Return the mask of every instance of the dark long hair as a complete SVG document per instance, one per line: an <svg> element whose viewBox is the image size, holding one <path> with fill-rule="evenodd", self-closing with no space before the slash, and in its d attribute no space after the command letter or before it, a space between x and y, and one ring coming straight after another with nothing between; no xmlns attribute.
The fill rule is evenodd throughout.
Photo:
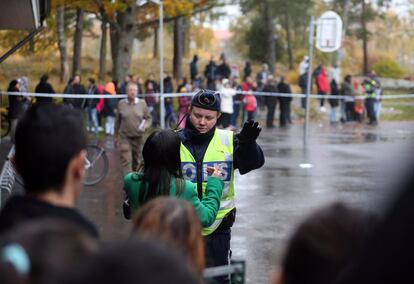
<svg viewBox="0 0 414 284"><path fill-rule="evenodd" d="M140 190L139 201L142 203L155 197L161 195L170 195L170 185L171 177L175 177L176 185L176 194L179 195L181 189L185 185L181 168L180 149L181 142L177 134L171 130L161 130L153 133L148 137L143 147L144 171L143 182L148 184L147 190Z"/></svg>

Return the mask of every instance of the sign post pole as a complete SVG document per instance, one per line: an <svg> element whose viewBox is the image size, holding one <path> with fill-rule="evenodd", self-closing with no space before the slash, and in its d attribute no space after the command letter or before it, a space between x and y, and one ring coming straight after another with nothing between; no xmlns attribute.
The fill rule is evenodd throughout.
<svg viewBox="0 0 414 284"><path fill-rule="evenodd" d="M313 50L314 33L315 25L317 25L316 38L316 47L323 52L332 52L337 50L341 47L342 37L342 21L339 15L332 11L327 11L315 22L313 15L311 18L309 29L309 52L308 50L309 61L307 81L306 100L305 116L304 129L304 145L306 148L308 143L309 129L310 98L312 87L312 72Z"/></svg>
<svg viewBox="0 0 414 284"><path fill-rule="evenodd" d="M314 30L315 23L314 22L314 17L312 16L310 21L309 30L309 49L308 53L309 59L309 63L307 73L307 78L306 99L305 117L304 130L304 144L306 148L307 146L308 140L309 126L309 122L310 102L310 98L309 98L312 88L312 66L313 52Z"/></svg>

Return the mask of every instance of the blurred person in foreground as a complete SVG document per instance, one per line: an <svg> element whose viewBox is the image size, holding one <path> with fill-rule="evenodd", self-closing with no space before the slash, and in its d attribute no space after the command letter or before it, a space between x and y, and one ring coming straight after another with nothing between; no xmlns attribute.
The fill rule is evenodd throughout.
<svg viewBox="0 0 414 284"><path fill-rule="evenodd" d="M0 238L0 283L5 284L17 284L21 283L40 284L58 284L65 273L73 271L76 265L77 265L97 251L98 247L97 240L74 224L55 217L39 220L35 220L20 224Z"/></svg>
<svg viewBox="0 0 414 284"><path fill-rule="evenodd" d="M70 272L68 272L66 276L59 284L89 284L93 283L106 284L130 284L134 283L145 284L164 284L168 283L185 284L195 284L200 283L195 274L189 270L186 260L180 254L159 242L150 241L137 239L112 243L107 243L101 250L86 261L79 264L77 268Z"/></svg>
<svg viewBox="0 0 414 284"><path fill-rule="evenodd" d="M365 243L353 265L348 270L344 272L341 278L336 284L371 284L406 283L414 283L413 267L414 255L414 248L413 244L414 236L414 221L413 223L414 209L413 205L414 199L414 178L412 174L414 169L413 158L412 154L407 160L412 165L404 165L405 177L401 179L400 184L396 185L391 188L392 192L397 192L395 197L387 199L391 201L382 212L383 216L378 225Z"/></svg>
<svg viewBox="0 0 414 284"><path fill-rule="evenodd" d="M189 202L175 198L169 197L160 197L152 200L145 204L138 212L133 221L133 228L132 237L137 236L145 239L154 240L159 240L176 249L185 256L189 269L195 272L201 279L204 266L204 245L201 233L202 227L194 208Z"/></svg>
<svg viewBox="0 0 414 284"><path fill-rule="evenodd" d="M335 203L319 209L306 218L298 227L290 239L281 263L279 270L273 274L271 284L334 284L339 279L340 275L350 267L355 261L358 252L360 251L368 237L372 232L375 218L370 213L355 209L350 208L342 203Z"/></svg>
<svg viewBox="0 0 414 284"><path fill-rule="evenodd" d="M82 113L78 110L62 105L47 104L32 107L27 111L19 123L16 131L15 156L16 167L24 182L25 195L15 195L8 199L0 213L0 235L11 229L15 226L29 220L56 217L74 223L94 237L99 236L95 226L75 209L75 205L80 195L83 185L87 138L83 123Z"/></svg>

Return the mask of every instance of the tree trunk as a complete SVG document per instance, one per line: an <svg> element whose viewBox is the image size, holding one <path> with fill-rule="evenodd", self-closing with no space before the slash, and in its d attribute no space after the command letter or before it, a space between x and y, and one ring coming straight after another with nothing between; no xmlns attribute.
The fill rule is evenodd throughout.
<svg viewBox="0 0 414 284"><path fill-rule="evenodd" d="M293 70L294 68L294 62L292 45L291 34L290 24L289 20L289 16L287 12L285 12L285 26L286 36L287 46L288 56L289 66L289 70Z"/></svg>
<svg viewBox="0 0 414 284"><path fill-rule="evenodd" d="M101 28L102 33L100 50L99 69L99 80L102 81L105 79L106 69L106 63L107 43L107 23L105 19L102 19Z"/></svg>
<svg viewBox="0 0 414 284"><path fill-rule="evenodd" d="M343 25L342 32L342 38L343 40L346 36L346 34L348 27L349 16L349 12L350 4L351 6L350 0L345 0L344 5L342 8L343 11L342 16ZM333 57L332 60L332 64L333 66L337 65L339 68L340 64L341 60L342 62L343 52L342 54L343 43L341 43L341 47L335 52Z"/></svg>
<svg viewBox="0 0 414 284"><path fill-rule="evenodd" d="M34 55L35 51L35 41L33 37L29 42L29 53L30 55Z"/></svg>
<svg viewBox="0 0 414 284"><path fill-rule="evenodd" d="M67 54L65 39L64 22L64 7L58 7L57 10L56 22L57 24L57 37L58 45L60 56L60 83L68 81L69 75L69 70Z"/></svg>
<svg viewBox="0 0 414 284"><path fill-rule="evenodd" d="M174 20L174 27L173 44L174 48L173 67L173 77L177 80L181 80L182 76L182 70L183 48L183 18L181 17Z"/></svg>
<svg viewBox="0 0 414 284"><path fill-rule="evenodd" d="M275 45L274 27L272 22L273 18L271 8L267 0L263 1L264 14L264 18L266 27L267 35L266 61L267 65L268 63L270 73L273 74L275 73L276 54Z"/></svg>
<svg viewBox="0 0 414 284"><path fill-rule="evenodd" d="M74 74L79 74L81 70L81 62L82 42L83 22L84 17L83 16L84 12L82 8L77 8L76 13L76 22L74 38L73 57L72 76L76 75Z"/></svg>
<svg viewBox="0 0 414 284"><path fill-rule="evenodd" d="M125 11L117 13L117 27L111 25L111 50L113 63L112 70L112 75L113 79L118 81L122 80L129 71L131 64L132 55L133 43L135 36L136 31L135 22L135 5L130 5Z"/></svg>
<svg viewBox="0 0 414 284"><path fill-rule="evenodd" d="M361 22L362 35L363 55L363 73L364 75L368 74L369 70L368 69L368 33L366 25L366 21L365 17L366 11L366 7L365 0L362 0Z"/></svg>
<svg viewBox="0 0 414 284"><path fill-rule="evenodd" d="M183 39L183 49L184 57L186 58L190 57L190 33L191 21L187 18L184 19Z"/></svg>
<svg viewBox="0 0 414 284"><path fill-rule="evenodd" d="M158 44L158 36L159 38L158 28L160 27L156 26L154 28L154 36L153 53L153 59L158 58L159 49Z"/></svg>

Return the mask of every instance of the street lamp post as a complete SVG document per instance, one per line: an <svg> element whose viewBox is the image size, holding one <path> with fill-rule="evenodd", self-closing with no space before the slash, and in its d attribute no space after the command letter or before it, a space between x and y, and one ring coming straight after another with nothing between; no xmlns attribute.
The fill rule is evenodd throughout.
<svg viewBox="0 0 414 284"><path fill-rule="evenodd" d="M152 2L158 5L159 7L159 30L158 34L159 38L158 43L159 41L159 51L160 67L159 65L160 71L160 77L159 75L160 81L160 124L161 128L165 128L165 122L164 117L165 112L164 97L163 98L164 90L164 56L164 46L163 25L163 4L162 0L149 0Z"/></svg>

